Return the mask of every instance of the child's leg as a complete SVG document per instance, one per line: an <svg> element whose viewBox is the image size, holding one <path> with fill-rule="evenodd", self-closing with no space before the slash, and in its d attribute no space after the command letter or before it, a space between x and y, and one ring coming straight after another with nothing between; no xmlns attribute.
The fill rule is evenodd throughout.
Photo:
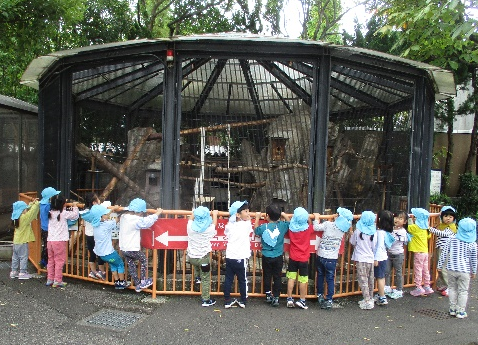
<svg viewBox="0 0 478 345"><path fill-rule="evenodd" d="M422 286L422 282L425 258L425 254L427 256L429 255L427 253L423 253L415 252L414 255L414 266L413 270L414 274L414 282L416 286L416 287L421 288Z"/></svg>
<svg viewBox="0 0 478 345"><path fill-rule="evenodd" d="M448 274L448 287L449 309L455 311L456 311L457 307L458 293L458 272L454 271L449 271Z"/></svg>
<svg viewBox="0 0 478 345"><path fill-rule="evenodd" d="M326 272L325 264L327 260L319 256L318 255L316 259L317 277L317 283L316 287L317 291L317 295L324 295L324 284Z"/></svg>
<svg viewBox="0 0 478 345"><path fill-rule="evenodd" d="M29 252L28 243L18 244L18 252L20 268L19 271L21 273L27 273L28 269L28 256Z"/></svg>
<svg viewBox="0 0 478 345"><path fill-rule="evenodd" d="M280 296L282 281L281 277L282 275L283 259L282 254L274 259L272 267L273 284L272 291L273 296L278 298Z"/></svg>
<svg viewBox="0 0 478 345"><path fill-rule="evenodd" d="M132 279L135 286L139 286L140 282L140 280L137 274L137 267L134 260L138 259L138 255L136 254L139 252L126 251L122 251L123 255L127 263L128 269L128 271Z"/></svg>
<svg viewBox="0 0 478 345"><path fill-rule="evenodd" d="M55 253L55 249L53 245L53 242L49 241L48 240L47 245L48 249L46 251L48 254L48 259L49 263L47 267L47 280L52 281L54 281L55 275L55 262L54 257Z"/></svg>
<svg viewBox="0 0 478 345"><path fill-rule="evenodd" d="M243 259L238 265L236 273L240 292L241 300L245 304L247 300L247 286L246 277L247 263L247 259Z"/></svg>
<svg viewBox="0 0 478 345"><path fill-rule="evenodd" d="M51 242L53 243L54 251L54 255L53 259L55 263L54 272L54 281L58 282L62 282L63 276L63 268L65 264L66 260L67 241L54 241L56 242ZM50 259L49 261L49 265L51 263Z"/></svg>
<svg viewBox="0 0 478 345"><path fill-rule="evenodd" d="M368 274L367 277L367 284L369 299L373 299L375 281L374 280L374 265L370 263L367 263L366 273Z"/></svg>
<svg viewBox="0 0 478 345"><path fill-rule="evenodd" d="M428 253L424 253L423 270L422 269L423 277L423 283L424 287L430 287L430 278L429 261L429 257Z"/></svg>
<svg viewBox="0 0 478 345"><path fill-rule="evenodd" d="M394 267L394 263L393 259L389 256L387 260L385 274L385 285L389 287L391 286L391 274L392 268L395 268L395 273L396 271L396 267Z"/></svg>
<svg viewBox="0 0 478 345"><path fill-rule="evenodd" d="M299 262L298 265L299 269L298 270L299 293L300 299L305 302L305 297L307 293L308 281L308 262Z"/></svg>
<svg viewBox="0 0 478 345"><path fill-rule="evenodd" d="M272 269L272 259L268 257L263 256L262 259L263 279L263 286L264 292L269 293L271 292Z"/></svg>
<svg viewBox="0 0 478 345"><path fill-rule="evenodd" d="M326 299L328 300L332 300L335 290L335 273L337 261L336 259L323 259L324 260L323 262L325 270L325 276L327 284L327 292Z"/></svg>
<svg viewBox="0 0 478 345"><path fill-rule="evenodd" d="M402 291L403 289L403 269L404 255L403 253L401 254L397 254L393 262L395 262L393 264L395 271L395 282L396 290L398 291Z"/></svg>
<svg viewBox="0 0 478 345"><path fill-rule="evenodd" d="M292 294L298 274L299 269L298 262L294 260L290 259L289 260L288 269L286 275L288 279L287 288L287 292L288 298L292 298Z"/></svg>
<svg viewBox="0 0 478 345"><path fill-rule="evenodd" d="M287 294L288 298L292 298L292 294L295 284L296 278L290 278L288 277L287 289ZM287 272L287 274L289 277L289 273L291 275L294 275L294 273L297 277L297 272Z"/></svg>
<svg viewBox="0 0 478 345"><path fill-rule="evenodd" d="M41 262L42 260L44 264L47 264L48 262L49 257L48 252L48 240L47 242L48 235L48 231L46 231L42 230L41 233L42 248L41 257Z"/></svg>
<svg viewBox="0 0 478 345"><path fill-rule="evenodd" d="M201 295L202 299L206 301L210 299L210 268L209 253L203 257L199 259L198 264L198 269L200 273L201 279Z"/></svg>
<svg viewBox="0 0 478 345"><path fill-rule="evenodd" d="M18 253L18 244L13 244L13 251L12 258L11 271L14 272L18 272L19 267L21 267L20 264L20 259Z"/></svg>
<svg viewBox="0 0 478 345"><path fill-rule="evenodd" d="M374 276L377 280L378 293L380 297L384 297L385 295L385 273L388 260L382 260L384 261L379 261L377 266L375 266L373 270Z"/></svg>
<svg viewBox="0 0 478 345"><path fill-rule="evenodd" d="M365 301L371 300L372 296L371 294L370 296L369 285L369 270L368 266L369 264L362 262L357 262L356 260L355 264L357 273L357 280L362 292Z"/></svg>
<svg viewBox="0 0 478 345"><path fill-rule="evenodd" d="M442 289L446 287L446 283L445 282L442 271L438 271L437 273L436 282L436 287L441 290ZM435 247L435 252L433 255L433 267L436 267L437 265L438 259L439 259L441 255L442 249L437 247L436 249Z"/></svg>
<svg viewBox="0 0 478 345"><path fill-rule="evenodd" d="M456 304L457 308L457 312L465 312L468 298L468 292L470 281L470 274L468 273L461 272L457 272L457 302Z"/></svg>
<svg viewBox="0 0 478 345"><path fill-rule="evenodd" d="M225 302L226 302L230 301L231 297L230 296L232 285L234 277L234 261L238 261L226 258L226 268L224 286L224 296Z"/></svg>

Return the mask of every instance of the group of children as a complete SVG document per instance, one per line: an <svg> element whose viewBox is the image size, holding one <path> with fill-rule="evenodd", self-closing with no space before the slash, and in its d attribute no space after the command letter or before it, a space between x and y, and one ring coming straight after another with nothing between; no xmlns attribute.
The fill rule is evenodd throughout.
<svg viewBox="0 0 478 345"><path fill-rule="evenodd" d="M273 203L266 208L266 222L260 226L261 212L256 213L253 228L247 201L236 201L229 208L229 220L225 227L225 235L227 239L224 291L224 308L230 308L235 304L242 308L247 306L247 282L246 275L247 261L251 254L250 245L251 233L261 237L263 278L266 301L274 307L279 306L285 235L289 234L290 246L287 273L287 307L308 308L305 298L307 294L311 231L323 232L317 244L317 297L321 309L332 309L335 283L335 273L340 248L347 233L354 248L352 256L363 298L359 303L360 308L366 310L388 304L387 297L394 299L403 297L403 279L404 245L413 253L413 269L415 288L409 293L413 296L434 294L430 284L428 240L433 233L437 238L434 259L438 270L437 289L444 296L449 296L449 314L460 318L467 317L466 308L470 278L474 278L477 268L476 222L470 218L463 218L456 227L456 210L450 206L443 206L440 215L441 224L436 228L429 227L429 212L421 208L410 209L416 221L408 225L408 214L402 211L395 214L383 209L377 216L371 211L363 212L353 232L352 226L353 216L350 210L339 207L334 221L320 222L320 214L315 213L311 228L309 213L302 207L296 208L291 219ZM120 210L118 206L109 209L102 204L95 193L86 196L85 210L80 213L85 223L86 242L89 254L89 278L106 279L104 263L108 262L116 289L124 289L130 285L125 279L124 261L112 245L112 233L120 217L119 247L128 265L128 270L137 292L152 286L152 279L146 278L147 260L141 249L139 230L149 228L155 223L162 210L146 216L146 201L135 198L116 221L109 219L109 212ZM66 257L66 249L69 238L67 220L77 220L80 214L76 202L69 208L65 208L66 200L59 192L50 187L43 189L41 201L35 200L28 205L20 200L13 204L12 222L15 227L11 278L27 279L28 243L35 240L31 224L40 211L42 239L46 239L42 253L42 265L47 267L47 286L64 287L62 273ZM197 281L202 283L201 296L203 306L211 306L217 302L210 297L210 265L211 239L216 235L217 211L210 212L206 207L200 206L194 210L187 224L188 242L188 258L198 275ZM231 299L231 291L236 276L240 293L240 299ZM300 300L294 301L292 294L297 280ZM391 285L392 268L395 272L395 289ZM376 278L378 293L373 295ZM136 264L137 260L140 265L140 275ZM98 257L98 271L95 262ZM324 282L328 286L325 293Z"/></svg>

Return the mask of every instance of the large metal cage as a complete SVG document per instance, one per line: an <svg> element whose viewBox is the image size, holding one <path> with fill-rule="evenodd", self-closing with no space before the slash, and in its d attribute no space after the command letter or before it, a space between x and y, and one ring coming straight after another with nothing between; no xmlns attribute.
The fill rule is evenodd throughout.
<svg viewBox="0 0 478 345"><path fill-rule="evenodd" d="M455 95L453 73L429 65L370 50L333 45L326 43L239 34L222 34L128 41L57 52L34 60L23 75L22 83L39 89L40 176L38 189L52 185L68 194L92 186L102 190L111 176L120 177L124 193L116 195L121 204L139 193L145 193L151 206L172 209L190 209L201 202L224 211L232 200L248 199L253 210L260 210L273 201L290 211L300 205L315 213L345 205L357 212L367 209L390 208L393 195L406 195L412 207L428 207L432 154L434 101ZM81 142L90 149L99 151L102 158L114 164L102 181L100 171L76 149ZM100 143L94 140L99 134L104 140ZM114 167L121 171L117 176Z"/></svg>

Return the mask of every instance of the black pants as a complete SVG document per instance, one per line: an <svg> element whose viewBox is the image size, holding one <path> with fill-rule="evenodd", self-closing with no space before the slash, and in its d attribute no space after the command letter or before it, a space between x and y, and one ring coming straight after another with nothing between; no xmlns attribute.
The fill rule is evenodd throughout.
<svg viewBox="0 0 478 345"><path fill-rule="evenodd" d="M281 254L280 256L273 258L263 256L262 259L263 276L264 286L264 291L266 292L271 291L271 277L273 281L272 292L274 297L279 297L281 290L281 279L283 263L283 257Z"/></svg>

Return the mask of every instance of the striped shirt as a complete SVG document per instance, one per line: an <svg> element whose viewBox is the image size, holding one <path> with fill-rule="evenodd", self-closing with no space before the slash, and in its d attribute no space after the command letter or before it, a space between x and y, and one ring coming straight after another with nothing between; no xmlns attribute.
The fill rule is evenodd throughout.
<svg viewBox="0 0 478 345"><path fill-rule="evenodd" d="M430 227L428 231L436 235L436 243L435 247L437 248L441 248L443 249L446 243L449 238L453 238L457 235L448 227L447 227L443 230L435 229L437 228Z"/></svg>
<svg viewBox="0 0 478 345"><path fill-rule="evenodd" d="M449 238L446 242L436 268L441 269L444 263L448 259L445 269L459 272L476 274L477 270L477 246L476 242L467 243L457 239L458 238Z"/></svg>

